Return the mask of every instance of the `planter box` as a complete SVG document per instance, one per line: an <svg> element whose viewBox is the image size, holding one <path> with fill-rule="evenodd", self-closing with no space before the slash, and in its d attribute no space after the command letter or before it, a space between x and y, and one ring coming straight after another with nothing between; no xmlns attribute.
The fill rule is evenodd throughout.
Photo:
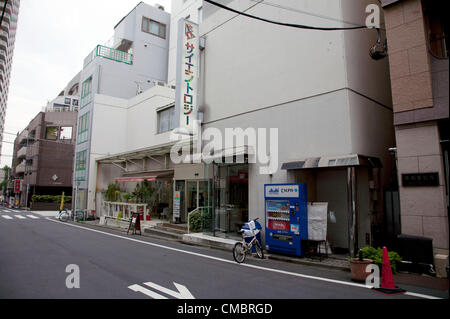
<svg viewBox="0 0 450 319"><path fill-rule="evenodd" d="M60 204L58 203L47 203L39 202L38 202L31 203L31 205L30 210L41 211L58 211L60 207ZM72 204L70 203L66 204L64 204L64 207L67 209L71 210L72 208Z"/></svg>
<svg viewBox="0 0 450 319"><path fill-rule="evenodd" d="M364 260L360 261L357 259L354 259L350 260L350 267L352 276L352 280L359 282L365 282L366 279L370 272L366 272L366 269L367 265L372 264L374 260L366 259L362 259Z"/></svg>

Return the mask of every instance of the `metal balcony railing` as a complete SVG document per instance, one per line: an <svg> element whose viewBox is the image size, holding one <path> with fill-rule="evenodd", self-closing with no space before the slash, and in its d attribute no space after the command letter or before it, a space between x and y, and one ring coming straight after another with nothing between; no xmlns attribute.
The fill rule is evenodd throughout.
<svg viewBox="0 0 450 319"><path fill-rule="evenodd" d="M0 30L0 38L4 40L4 41L8 41L7 40L9 36L8 32L4 31L5 30Z"/></svg>
<svg viewBox="0 0 450 319"><path fill-rule="evenodd" d="M85 58L84 63L84 67L86 67L91 61L97 57L101 57L115 61L131 65L132 63L133 55L130 53L125 52L101 45L97 45L97 47Z"/></svg>

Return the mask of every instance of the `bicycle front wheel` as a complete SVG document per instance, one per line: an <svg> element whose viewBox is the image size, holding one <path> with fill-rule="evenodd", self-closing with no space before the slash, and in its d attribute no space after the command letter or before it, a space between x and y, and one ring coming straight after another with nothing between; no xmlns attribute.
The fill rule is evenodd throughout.
<svg viewBox="0 0 450 319"><path fill-rule="evenodd" d="M60 212L59 216L59 220L64 222L68 221L69 218L69 214L67 210L64 210Z"/></svg>
<svg viewBox="0 0 450 319"><path fill-rule="evenodd" d="M240 263L244 262L246 256L245 249L244 245L240 242L237 242L234 246L233 250L233 254L234 260L238 263Z"/></svg>
<svg viewBox="0 0 450 319"><path fill-rule="evenodd" d="M260 241L256 241L255 248L257 255L260 259L264 259L264 255L263 250L260 243L258 242Z"/></svg>

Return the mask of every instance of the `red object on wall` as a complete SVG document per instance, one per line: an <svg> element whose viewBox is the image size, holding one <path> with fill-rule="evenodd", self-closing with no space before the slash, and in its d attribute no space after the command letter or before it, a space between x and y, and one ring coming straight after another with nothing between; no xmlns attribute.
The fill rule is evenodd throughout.
<svg viewBox="0 0 450 319"><path fill-rule="evenodd" d="M14 193L20 193L22 189L22 180L17 179L15 180L14 181Z"/></svg>

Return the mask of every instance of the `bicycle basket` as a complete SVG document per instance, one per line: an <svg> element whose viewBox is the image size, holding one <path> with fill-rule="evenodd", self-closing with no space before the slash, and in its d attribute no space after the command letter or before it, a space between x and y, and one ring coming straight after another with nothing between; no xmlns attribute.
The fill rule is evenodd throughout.
<svg viewBox="0 0 450 319"><path fill-rule="evenodd" d="M254 230L243 229L243 237L246 238L250 238L255 236L256 235Z"/></svg>

